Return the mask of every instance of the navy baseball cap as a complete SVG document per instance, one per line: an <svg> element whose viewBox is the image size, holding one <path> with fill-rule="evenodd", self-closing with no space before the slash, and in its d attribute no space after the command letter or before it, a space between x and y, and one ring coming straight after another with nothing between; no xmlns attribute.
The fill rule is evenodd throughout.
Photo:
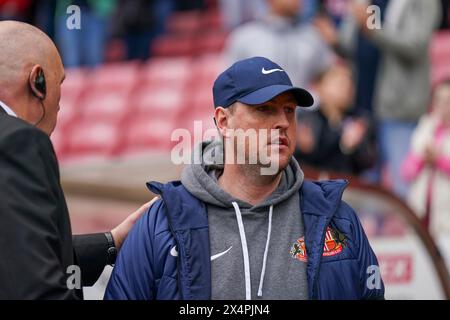
<svg viewBox="0 0 450 320"><path fill-rule="evenodd" d="M297 101L298 106L305 107L309 107L314 104L314 100L311 94L306 90L298 87L294 87L288 75L279 65L264 57L251 57L237 62L219 75L214 84L213 89L214 106L226 108L238 101L250 105L254 105L264 103L285 92L291 92Z"/></svg>

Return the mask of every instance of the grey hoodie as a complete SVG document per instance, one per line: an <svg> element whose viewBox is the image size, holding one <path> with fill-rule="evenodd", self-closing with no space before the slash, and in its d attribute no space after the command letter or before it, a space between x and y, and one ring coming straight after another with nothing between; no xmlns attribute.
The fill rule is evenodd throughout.
<svg viewBox="0 0 450 320"><path fill-rule="evenodd" d="M302 184L304 176L297 162L293 159L284 171L278 188L260 204L254 206L230 195L219 187L217 179L223 169L220 161L214 161L223 157L223 148L220 142L210 142L202 144L193 164L186 166L182 172L181 182L188 191L206 204L208 216L211 253L211 267L212 299L287 299L308 299L306 263L295 258L289 251L298 239L305 235L300 211L298 191Z"/></svg>

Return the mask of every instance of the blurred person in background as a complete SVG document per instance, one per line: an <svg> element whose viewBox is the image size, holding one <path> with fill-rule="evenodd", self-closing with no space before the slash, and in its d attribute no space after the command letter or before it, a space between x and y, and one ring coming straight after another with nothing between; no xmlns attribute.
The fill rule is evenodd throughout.
<svg viewBox="0 0 450 320"><path fill-rule="evenodd" d="M160 34L165 31L166 20L174 9L176 5L174 1L168 0L119 0L117 7L113 15L112 35L117 38L121 38L125 40L127 51L127 59L133 60L134 59L144 60L149 57L152 40Z"/></svg>
<svg viewBox="0 0 450 320"><path fill-rule="evenodd" d="M290 74L294 85L306 87L322 72L328 68L332 63L334 56L328 45L323 40L320 34L312 24L300 24L299 14L302 4L302 0L266 0L269 7L269 14L263 19L245 24L237 28L230 34L225 51L225 58L230 63L243 59L255 56L264 56L276 61Z"/></svg>
<svg viewBox="0 0 450 320"><path fill-rule="evenodd" d="M14 20L26 22L30 22L32 19L32 6L34 2L33 0L0 0L0 20Z"/></svg>
<svg viewBox="0 0 450 320"><path fill-rule="evenodd" d="M347 0L345 1L323 1L324 5L324 9L314 21L315 25L329 44L342 56L352 61L356 89L354 107L354 112L368 119L374 124L373 100L376 82L381 56L380 50L363 32L355 27L354 18L351 12L353 0ZM361 178L373 183L380 183L381 179L381 164L378 158L374 167L362 173ZM386 10L389 0L369 0L368 4L377 6L379 8L380 20L383 24L386 14Z"/></svg>
<svg viewBox="0 0 450 320"><path fill-rule="evenodd" d="M55 24L55 39L59 49L65 66L69 68L83 66L94 67L100 64L104 61L104 50L108 36L109 23L111 22L110 17L116 5L117 0L61 0L57 2ZM81 29L69 29L67 26L67 20L72 13L67 13L67 8L72 5L77 5L81 11Z"/></svg>
<svg viewBox="0 0 450 320"><path fill-rule="evenodd" d="M329 17L330 17L333 23L337 26L339 26L342 20L346 14L347 13L349 2L352 0L320 0L319 3L319 14L325 14Z"/></svg>
<svg viewBox="0 0 450 320"><path fill-rule="evenodd" d="M314 20L316 16L320 9L320 0L300 0L302 1L299 12L300 20L301 23L309 23Z"/></svg>
<svg viewBox="0 0 450 320"><path fill-rule="evenodd" d="M239 0L219 0L220 9L224 22L224 27L229 30L232 30L238 26L242 24L250 21L259 19L263 18L266 14L267 10L267 0L249 0L245 1Z"/></svg>
<svg viewBox="0 0 450 320"><path fill-rule="evenodd" d="M351 7L351 0L347 0L345 14L338 19L343 21L340 27L340 32L338 32L337 22L337 18L333 15L333 11L327 11L324 9L314 21L315 25L329 44L336 49L336 51L353 62L353 70L356 81L355 106L357 112L366 116L373 116L373 98L377 73L380 59L380 51L377 46L364 35L362 31L355 28L354 19L349 11ZM386 8L389 0L372 0L368 3L380 7L380 19L383 23L385 16ZM329 6L334 7L336 6L333 1L323 1ZM340 1L341 5L338 7L342 10L342 1Z"/></svg>
<svg viewBox="0 0 450 320"><path fill-rule="evenodd" d="M219 2L224 22L224 29L232 30L241 24L255 20L260 20L267 16L269 8L266 0L248 0L244 1L240 0L220 0ZM315 17L316 13L319 10L320 0L302 0L302 5L299 11L300 22L305 23L310 22Z"/></svg>
<svg viewBox="0 0 450 320"><path fill-rule="evenodd" d="M33 25L37 27L43 31L53 40L55 36L55 15L57 3L57 0L41 0L35 2L33 7L34 15L34 21Z"/></svg>
<svg viewBox="0 0 450 320"><path fill-rule="evenodd" d="M57 159L49 137L56 126L62 83L65 77L65 73L61 58L54 44L48 36L37 28L21 22L9 21L0 21L0 28L0 129L0 299L82 299L81 286L90 286L95 283L106 265L114 263L116 255L129 231L139 217L151 204L146 204L110 232L86 235L72 236L70 219L63 191L61 186ZM75 267L79 267L78 274Z"/></svg>
<svg viewBox="0 0 450 320"><path fill-rule="evenodd" d="M417 214L430 229L435 237L442 234L450 236L450 78L440 84L435 88L431 113L421 117L419 124L412 135L411 148L402 168L403 176L411 185L408 197L408 202Z"/></svg>
<svg viewBox="0 0 450 320"><path fill-rule="evenodd" d="M432 0L428 1L416 0L377 1L373 1L380 9L382 21L381 29L368 27L369 20L367 9L370 2L355 0L350 3L348 16L342 25L339 44L348 47L361 36L365 38L364 42L359 41L359 50L364 50L361 45L366 46L373 56L368 55L359 62L365 63L358 67L362 70L373 65L368 62L377 62L376 52L367 47L367 40L379 50L379 64L376 69L366 74L368 82L362 85L368 89L368 94L373 90L373 112L377 122L377 139L379 144L380 158L379 168L386 167L388 181L383 181L400 197L406 197L407 191L407 184L403 182L400 176L400 167L408 152L410 138L419 118L425 111L429 102L430 90L430 71L429 50L432 34L440 22L441 16L441 9L440 0ZM333 32L326 33L328 41L333 43ZM361 76L361 82L366 80ZM363 104L368 107L367 101ZM371 83L374 79L373 89ZM380 172L377 177L382 177Z"/></svg>
<svg viewBox="0 0 450 320"><path fill-rule="evenodd" d="M351 70L346 62L341 62L328 69L316 82L315 88L320 100L319 110L298 112L297 147L296 158L301 164L305 164L322 169L357 175L374 164L375 156L373 130L370 124L370 119L356 115L353 107L354 87Z"/></svg>
<svg viewBox="0 0 450 320"><path fill-rule="evenodd" d="M154 36L156 37L166 32L167 21L172 13L176 10L176 2L173 0L155 0L153 6L152 11L155 18Z"/></svg>

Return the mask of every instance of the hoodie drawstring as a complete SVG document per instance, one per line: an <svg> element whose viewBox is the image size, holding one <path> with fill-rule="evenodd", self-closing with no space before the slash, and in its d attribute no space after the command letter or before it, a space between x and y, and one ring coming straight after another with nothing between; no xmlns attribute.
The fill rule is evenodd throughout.
<svg viewBox="0 0 450 320"><path fill-rule="evenodd" d="M241 242L243 252L244 266L245 283L246 295L246 300L251 300L251 289L249 259L248 248L246 238L242 217L238 204L236 202L232 202L232 203L234 207L238 224L239 231Z"/></svg>
<svg viewBox="0 0 450 320"><path fill-rule="evenodd" d="M268 231L266 244L263 259L263 264L261 274L259 287L258 292L258 297L262 297L263 293L262 291L263 289L264 278L266 269L266 265L268 252L270 241L271 235L272 223L273 205L270 206L269 214L269 218Z"/></svg>
<svg viewBox="0 0 450 320"><path fill-rule="evenodd" d="M243 253L244 267L245 284L246 294L246 300L251 300L251 281L249 260L248 247L243 223L242 216L239 206L236 202L231 202L235 210L239 231ZM266 268L267 257L270 241L272 225L273 205L271 205L269 212L269 221L267 239L264 254L260 280L258 292L258 296L262 298L263 290L263 285Z"/></svg>

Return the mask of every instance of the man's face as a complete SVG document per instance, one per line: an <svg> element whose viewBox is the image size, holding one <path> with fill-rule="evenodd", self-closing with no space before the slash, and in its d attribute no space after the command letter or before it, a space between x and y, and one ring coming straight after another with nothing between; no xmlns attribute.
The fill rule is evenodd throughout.
<svg viewBox="0 0 450 320"><path fill-rule="evenodd" d="M49 63L50 68L49 66L48 70L44 70L45 72L46 86L46 96L43 102L45 110L45 117L42 121L38 126L43 130L49 135L53 132L56 126L57 121L57 117L60 107L61 89L61 85L65 79L65 75L64 68L60 56L56 53L55 59Z"/></svg>
<svg viewBox="0 0 450 320"><path fill-rule="evenodd" d="M247 138L244 143L236 136L234 142L237 149L236 154L239 154L240 150L244 149L246 162L257 155L258 163L261 163L261 159L269 159L272 168L275 161L279 169L276 173L282 171L288 164L295 150L296 128L296 118L295 114L297 103L292 93L288 92L280 95L265 103L257 105L248 105L237 102L228 121L228 129L242 129L243 132L255 131L258 137L257 144L251 144ZM245 143L245 148L241 145Z"/></svg>

